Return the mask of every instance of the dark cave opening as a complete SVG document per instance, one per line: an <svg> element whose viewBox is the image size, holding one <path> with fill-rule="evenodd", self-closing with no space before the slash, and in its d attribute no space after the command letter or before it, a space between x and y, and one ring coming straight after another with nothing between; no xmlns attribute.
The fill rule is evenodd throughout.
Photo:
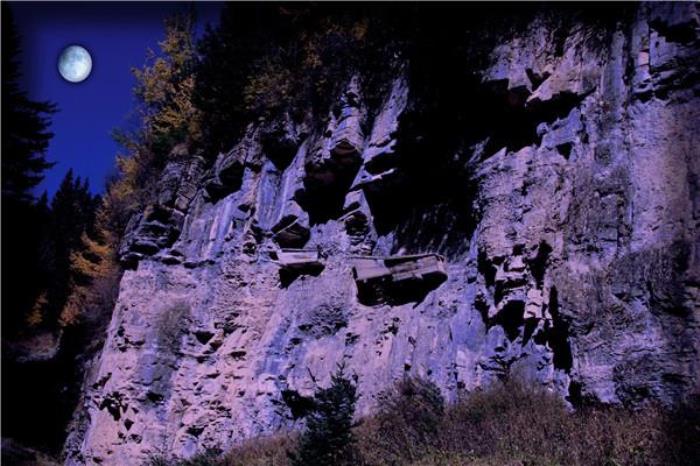
<svg viewBox="0 0 700 466"><path fill-rule="evenodd" d="M487 287L491 287L494 286L497 269L493 263L489 259L487 253L483 250L479 250L477 258L477 269L480 274L484 277Z"/></svg>
<svg viewBox="0 0 700 466"><path fill-rule="evenodd" d="M517 338L520 333L520 330L525 323L524 317L525 303L519 300L513 300L506 303L503 307L493 319L493 324L502 326L508 339L512 342Z"/></svg>
<svg viewBox="0 0 700 466"><path fill-rule="evenodd" d="M358 293L357 296L360 303L368 306L372 306L380 304L388 304L393 306L397 306L410 303L420 304L431 291L439 287L446 279L446 277L435 276L425 278L421 280L408 280L401 282L393 282L390 277L380 282L367 283L357 282Z"/></svg>
<svg viewBox="0 0 700 466"><path fill-rule="evenodd" d="M570 345L568 337L569 336L568 325L562 318L559 312L559 306L558 291L553 285L550 290L548 307L552 320L552 325L547 332L547 338L553 352L553 364L555 368L569 372L573 363L573 359Z"/></svg>
<svg viewBox="0 0 700 466"><path fill-rule="evenodd" d="M564 398L575 407L579 407L582 406L584 399L582 389L582 385L580 382L570 381L568 389L568 395Z"/></svg>
<svg viewBox="0 0 700 466"><path fill-rule="evenodd" d="M523 346L527 344L533 336L538 324L539 319L535 318L529 318L524 321L525 325L523 335Z"/></svg>
<svg viewBox="0 0 700 466"><path fill-rule="evenodd" d="M300 277L305 276L311 276L318 277L324 269L324 265L317 265L308 267L304 270L292 270L283 268L279 270L280 285L284 288L287 288L295 281Z"/></svg>
<svg viewBox="0 0 700 466"><path fill-rule="evenodd" d="M310 237L310 232L307 225L303 223L296 214L284 216L276 225L272 226L273 239L281 248L293 248L297 249L302 248L308 241Z"/></svg>
<svg viewBox="0 0 700 466"><path fill-rule="evenodd" d="M386 174L380 179L372 181L363 187L372 213L375 227L379 235L394 233L393 253L401 248L406 253L434 252L454 257L465 252L468 247L468 241L477 223L473 202L476 195L476 186L468 166L459 150L459 141L439 128L435 116L429 112L424 114L411 114L401 120L396 152L401 154L401 158L377 157L369 169Z"/></svg>
<svg viewBox="0 0 700 466"><path fill-rule="evenodd" d="M296 199L299 204L309 215L309 221L311 225L321 224L333 219L338 218L342 215L345 198L361 165L361 158L356 154L349 156L338 156L332 153L331 158L318 165L314 164L307 164L305 170L304 189L296 193Z"/></svg>
<svg viewBox="0 0 700 466"><path fill-rule="evenodd" d="M573 144L571 143L565 143L557 146L556 147L556 148L559 153L563 157L567 160L570 158L571 150L572 152Z"/></svg>
<svg viewBox="0 0 700 466"><path fill-rule="evenodd" d="M538 247L536 256L534 258L526 260L532 274L536 281L538 288L542 289L544 277L548 263L548 260L552 250L551 246L545 241L541 241ZM556 295L556 289L554 288Z"/></svg>

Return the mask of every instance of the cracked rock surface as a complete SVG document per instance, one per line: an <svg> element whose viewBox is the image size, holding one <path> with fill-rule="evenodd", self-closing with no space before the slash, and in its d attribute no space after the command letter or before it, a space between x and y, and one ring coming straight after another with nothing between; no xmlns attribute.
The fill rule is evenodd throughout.
<svg viewBox="0 0 700 466"><path fill-rule="evenodd" d="M163 451L185 457L210 447L226 448L239 440L302 425L305 398L313 392L314 380L326 385L337 363L344 362L359 384L358 414L372 413L377 394L407 373L432 379L448 399L513 372L539 382L575 404L588 400L634 405L653 398L667 404L700 392L698 352L700 348L700 192L700 55L696 4L640 5L633 22L612 30L604 47L594 41L585 25L570 31L562 45L548 39L549 27L535 18L527 29L493 48L474 92L483 95L498 126L487 129L462 128L457 149L446 154L432 148L430 130L419 123L430 119L421 106L421 96L407 75L395 76L380 109L367 109L360 80L352 78L326 128L316 132L290 120L251 125L237 146L207 169L201 160L166 168L157 203L133 221L120 255L127 266L103 351L92 367L65 449L68 464L132 465ZM387 296L368 305L360 302L352 268L354 256L387 256L434 253L445 258L447 279L410 296ZM280 247L317 251L324 265L313 272L287 276L274 258ZM482 108L469 108L476 119Z"/></svg>

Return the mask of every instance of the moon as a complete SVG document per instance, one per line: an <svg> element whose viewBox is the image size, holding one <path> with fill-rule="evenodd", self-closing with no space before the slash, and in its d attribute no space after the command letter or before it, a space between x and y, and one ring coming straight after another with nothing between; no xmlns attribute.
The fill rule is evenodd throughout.
<svg viewBox="0 0 700 466"><path fill-rule="evenodd" d="M92 67L92 59L90 53L83 47L79 45L69 45L60 54L58 62L58 71L65 80L72 83L79 83L85 80L90 75Z"/></svg>

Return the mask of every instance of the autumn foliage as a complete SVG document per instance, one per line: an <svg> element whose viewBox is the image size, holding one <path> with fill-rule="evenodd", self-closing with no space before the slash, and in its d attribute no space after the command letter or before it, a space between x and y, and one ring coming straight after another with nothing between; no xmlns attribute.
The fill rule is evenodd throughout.
<svg viewBox="0 0 700 466"><path fill-rule="evenodd" d="M117 130L114 137L123 145L124 153L116 156L117 175L109 182L96 214L93 234L86 232L81 237L82 246L71 253L71 292L61 312L60 321L62 325L76 324L84 313L96 308L109 308L113 305L121 272L117 256L118 248L128 222L132 215L153 201L158 175L171 155L171 148L180 142L193 147L200 137L200 113L192 102L196 61L193 34L194 18L184 13L170 18L165 23L165 38L159 43L160 54L148 49L146 62L142 68L132 70L137 83L133 91L140 103L136 111L138 119L137 129L130 132Z"/></svg>

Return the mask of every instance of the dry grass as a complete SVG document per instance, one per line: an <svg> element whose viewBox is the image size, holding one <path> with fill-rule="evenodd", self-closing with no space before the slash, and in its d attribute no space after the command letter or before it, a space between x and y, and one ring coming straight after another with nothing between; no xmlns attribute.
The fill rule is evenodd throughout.
<svg viewBox="0 0 700 466"><path fill-rule="evenodd" d="M383 397L382 408L375 417L363 420L355 429L362 466L405 465L418 466L587 465L665 465L696 465L700 459L700 407L697 403L670 411L652 405L636 410L605 406L587 407L571 413L557 396L518 381L512 381L467 394L455 405L443 409L439 395L426 382L410 379L397 385ZM289 466L286 452L295 449L296 438L293 434L252 440L232 450L215 462L180 463L184 465L213 466Z"/></svg>
<svg viewBox="0 0 700 466"><path fill-rule="evenodd" d="M296 446L296 435L290 434L256 439L248 442L239 447L232 450L225 455L223 466L288 466L290 463L286 452L293 450Z"/></svg>
<svg viewBox="0 0 700 466"><path fill-rule="evenodd" d="M397 431L388 436L374 423L368 423L365 434L360 436L361 442L366 448L364 454L367 464L376 465L403 464L418 465L502 465L506 464L541 465L695 465L700 457L699 435L700 429L698 406L690 406L671 412L652 406L634 411L618 407L590 407L571 413L557 396L518 381L511 381L468 394L460 402L446 410L438 428L439 435L425 435L422 441L416 444L416 433L404 432L417 424L406 425L400 420L396 423ZM411 412L411 403L403 405L403 410Z"/></svg>

